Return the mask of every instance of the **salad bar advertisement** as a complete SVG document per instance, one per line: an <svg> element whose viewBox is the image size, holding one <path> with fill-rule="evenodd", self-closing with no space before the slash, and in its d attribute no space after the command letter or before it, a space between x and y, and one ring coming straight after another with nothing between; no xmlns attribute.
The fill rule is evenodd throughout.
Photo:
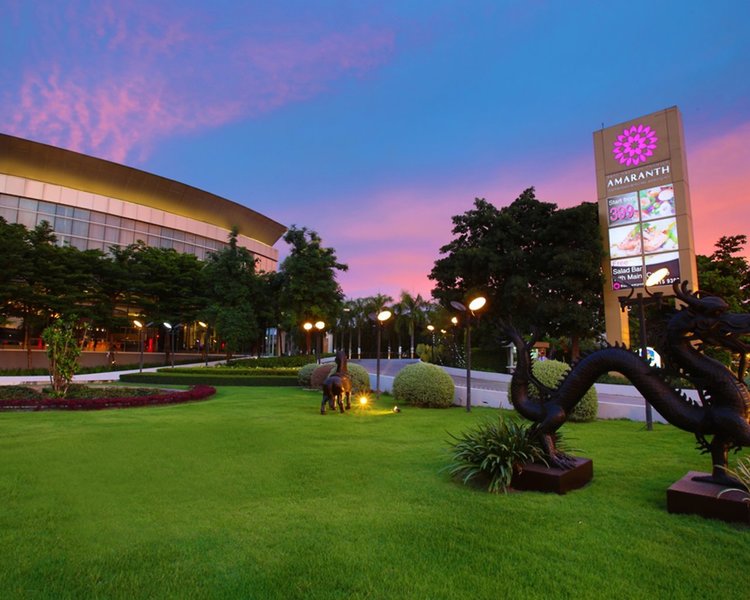
<svg viewBox="0 0 750 600"><path fill-rule="evenodd" d="M646 278L653 272L665 266L670 272L662 284L668 284L679 279L678 241L673 183L661 185L607 198L608 226L613 288L618 290L624 287L642 287Z"/></svg>

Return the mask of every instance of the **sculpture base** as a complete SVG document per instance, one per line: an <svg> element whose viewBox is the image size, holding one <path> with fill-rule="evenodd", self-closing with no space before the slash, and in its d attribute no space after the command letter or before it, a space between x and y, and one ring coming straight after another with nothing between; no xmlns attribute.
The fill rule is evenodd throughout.
<svg viewBox="0 0 750 600"><path fill-rule="evenodd" d="M575 465L572 469L562 469L535 463L525 464L521 473L513 476L511 483L511 487L516 490L529 491L536 491L561 494L583 487L590 482L593 476L593 463L591 459L574 457Z"/></svg>
<svg viewBox="0 0 750 600"><path fill-rule="evenodd" d="M681 479L673 484L667 491L667 508L669 513L696 514L706 518L717 519L730 522L738 522L750 524L750 493L740 490L733 490L722 485L714 483L695 481L693 477L709 475L701 472L690 471Z"/></svg>

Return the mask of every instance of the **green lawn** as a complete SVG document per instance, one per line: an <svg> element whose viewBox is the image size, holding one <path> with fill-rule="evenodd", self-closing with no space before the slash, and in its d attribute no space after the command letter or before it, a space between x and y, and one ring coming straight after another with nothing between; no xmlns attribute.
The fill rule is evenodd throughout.
<svg viewBox="0 0 750 600"><path fill-rule="evenodd" d="M691 435L664 425L644 432L642 424L624 421L565 426L569 442L594 461L595 480L585 488L563 496L528 493L495 496L455 484L440 470L447 462L447 432L458 433L495 411L486 408L435 410L405 408L399 415L390 412L386 397L377 408L319 416L319 394L284 388L223 388L210 400L185 405L91 412L0 413L0 588L3 598L425 598L746 598L750 528L666 512L666 488L690 470L708 470L709 460L695 451Z"/></svg>

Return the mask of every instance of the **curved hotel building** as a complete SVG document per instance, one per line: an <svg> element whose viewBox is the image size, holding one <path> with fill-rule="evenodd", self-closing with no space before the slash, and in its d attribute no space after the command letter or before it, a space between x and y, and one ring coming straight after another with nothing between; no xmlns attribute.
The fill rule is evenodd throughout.
<svg viewBox="0 0 750 600"><path fill-rule="evenodd" d="M126 246L140 240L151 246L174 249L179 252L195 254L199 259L226 245L232 226L239 228L238 243L256 255L259 270L275 271L278 261L278 251L272 247L286 230L285 226L253 210L231 201L184 184L122 165L63 149L7 135L0 134L0 214L8 223L20 223L31 229L44 220L52 225L60 245L69 244L82 250L97 249L105 251L112 245Z"/></svg>

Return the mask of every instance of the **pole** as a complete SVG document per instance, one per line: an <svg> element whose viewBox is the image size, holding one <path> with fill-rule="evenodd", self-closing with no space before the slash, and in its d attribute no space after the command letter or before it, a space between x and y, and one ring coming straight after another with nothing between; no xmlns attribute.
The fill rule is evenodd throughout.
<svg viewBox="0 0 750 600"><path fill-rule="evenodd" d="M208 367L209 337L208 330L208 326L206 326L204 334L204 350L205 366Z"/></svg>
<svg viewBox="0 0 750 600"><path fill-rule="evenodd" d="M143 326L139 330L140 352L140 358L139 369L141 373L143 370L144 348L144 343Z"/></svg>
<svg viewBox="0 0 750 600"><path fill-rule="evenodd" d="M471 412L471 318L469 313L467 311L466 318L467 325L466 340L466 359L467 363L466 386L466 411Z"/></svg>
<svg viewBox="0 0 750 600"><path fill-rule="evenodd" d="M381 334L382 324L378 320L377 325L377 336L376 372L376 401L379 401L380 389L380 366L381 344Z"/></svg>
<svg viewBox="0 0 750 600"><path fill-rule="evenodd" d="M648 353L646 335L645 300L643 296L640 292L637 296L639 308L639 332L641 340L641 355L644 360L648 362ZM652 407L648 400L644 398L645 402L645 409L646 427L647 431L653 431L653 426Z"/></svg>

